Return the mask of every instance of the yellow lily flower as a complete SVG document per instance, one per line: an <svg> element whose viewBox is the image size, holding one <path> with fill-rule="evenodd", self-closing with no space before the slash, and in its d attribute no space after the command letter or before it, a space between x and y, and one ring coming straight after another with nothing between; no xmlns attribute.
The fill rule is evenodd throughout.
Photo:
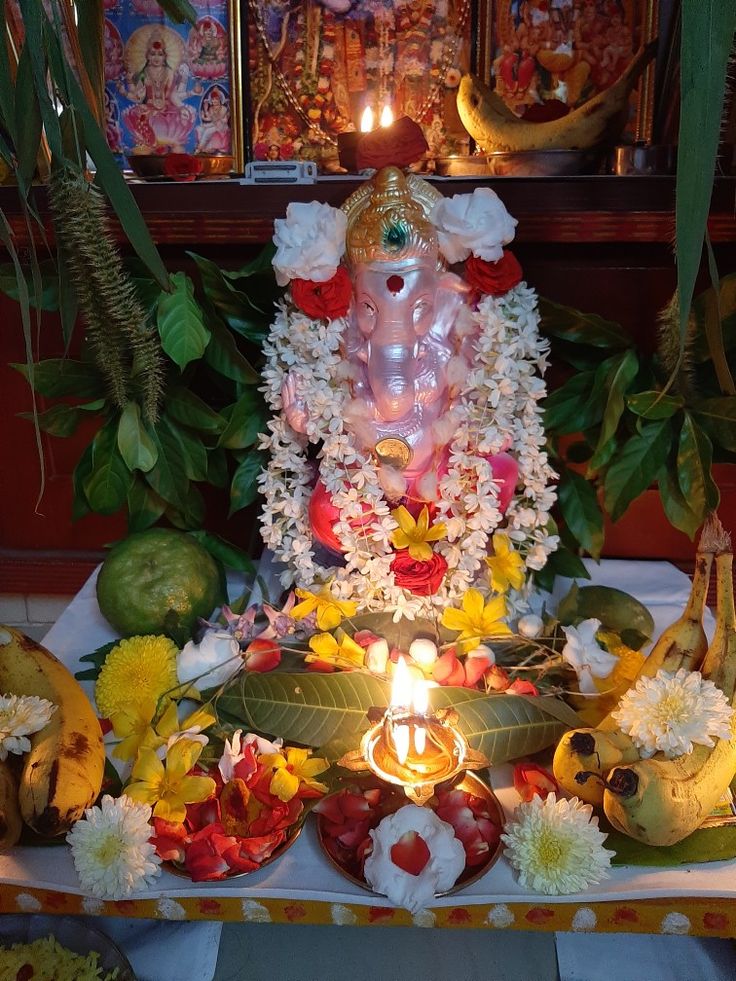
<svg viewBox="0 0 736 981"><path fill-rule="evenodd" d="M429 526L429 513L426 504L422 509L416 521L403 505L391 511L391 515L399 523L399 528L394 531L391 537L392 544L398 549L408 549L411 558L417 561L429 561L432 557L432 549L428 543L443 539L446 535L446 526L443 522Z"/></svg>
<svg viewBox="0 0 736 981"><path fill-rule="evenodd" d="M305 662L322 661L340 668L362 668L364 663L365 650L343 631L339 629L334 636L328 633L313 635L309 640L309 646L313 653L305 656Z"/></svg>
<svg viewBox="0 0 736 981"><path fill-rule="evenodd" d="M144 697L137 701L133 701L113 714L110 720L115 734L121 741L112 751L112 756L125 761L134 760L143 747L156 751L166 740L155 732L152 723L156 710L156 704L152 698Z"/></svg>
<svg viewBox="0 0 736 981"><path fill-rule="evenodd" d="M316 622L320 630L331 630L339 626L343 618L355 615L357 608L357 602L339 600L332 594L328 584L316 594L308 590L299 588L295 590L296 595L302 599L291 611L290 615L295 619L299 620L308 616L316 610Z"/></svg>
<svg viewBox="0 0 736 981"><path fill-rule="evenodd" d="M318 758L310 758L310 750L290 747L286 749L285 754L269 754L260 756L260 762L274 771L268 790L284 802L290 801L298 792L303 784L315 794L307 792L303 796L311 796L327 793L328 787L313 778L329 769L329 764L326 760Z"/></svg>
<svg viewBox="0 0 736 981"><path fill-rule="evenodd" d="M165 741L176 734L189 732L200 733L215 723L217 719L213 712L205 706L198 707L182 721L179 721L176 703L170 702L158 723L155 727L156 731Z"/></svg>
<svg viewBox="0 0 736 981"><path fill-rule="evenodd" d="M462 609L446 608L442 618L442 624L450 630L459 631L458 642L465 642L464 647L477 644L482 639L511 634L511 629L500 619L506 614L506 603L503 596L496 596L485 603L484 598L479 590L471 588L463 595Z"/></svg>
<svg viewBox="0 0 736 981"><path fill-rule="evenodd" d="M505 593L510 587L517 590L521 588L525 580L525 568L522 556L514 549L508 536L497 532L493 537L493 544L494 554L485 560L490 570L490 579L493 590L499 593Z"/></svg>
<svg viewBox="0 0 736 981"><path fill-rule="evenodd" d="M215 782L211 777L187 775L198 760L203 748L199 743L186 739L180 739L168 750L164 765L152 749L142 748L132 771L131 782L123 791L132 799L152 806L154 816L173 823L182 823L186 816L186 804L204 801L215 793Z"/></svg>

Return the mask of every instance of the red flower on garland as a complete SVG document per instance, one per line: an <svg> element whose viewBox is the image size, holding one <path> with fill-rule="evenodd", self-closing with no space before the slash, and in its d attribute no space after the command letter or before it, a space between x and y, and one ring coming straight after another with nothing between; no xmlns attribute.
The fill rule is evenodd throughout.
<svg viewBox="0 0 736 981"><path fill-rule="evenodd" d="M202 172L204 168L203 162L197 157L191 154L181 153L171 153L164 156L163 167L163 172L166 177L170 177L176 181L187 182L194 181Z"/></svg>
<svg viewBox="0 0 736 981"><path fill-rule="evenodd" d="M331 280L324 282L317 282L310 280L295 279L291 283L292 298L296 306L308 316L317 319L333 319L344 316L348 311L352 295L352 284L347 270L341 265Z"/></svg>
<svg viewBox="0 0 736 981"><path fill-rule="evenodd" d="M523 271L516 257L509 250L504 250L502 258L495 262L487 261L472 256L466 261L465 272L466 281L481 292L493 296L502 296L522 281Z"/></svg>
<svg viewBox="0 0 736 981"><path fill-rule="evenodd" d="M391 565L391 569L394 574L396 585L401 588L406 589L416 595L425 596L432 595L439 589L448 567L446 560L440 555L434 552L431 559L423 561L412 559L407 549L396 553Z"/></svg>

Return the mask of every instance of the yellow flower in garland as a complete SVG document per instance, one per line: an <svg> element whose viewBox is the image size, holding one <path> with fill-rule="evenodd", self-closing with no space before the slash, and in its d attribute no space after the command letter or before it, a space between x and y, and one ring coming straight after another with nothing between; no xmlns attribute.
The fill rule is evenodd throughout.
<svg viewBox="0 0 736 981"><path fill-rule="evenodd" d="M139 705L146 700L152 700L157 704L162 695L178 686L176 666L178 648L170 638L160 635L133 637L121 640L108 654L102 667L95 686L95 699L99 713L104 718L110 718L121 709Z"/></svg>
<svg viewBox="0 0 736 981"><path fill-rule="evenodd" d="M309 640L309 646L313 653L306 655L305 662L310 663L320 661L333 665L339 668L362 668L364 663L365 650L342 630L337 630L335 635L324 633L312 636Z"/></svg>
<svg viewBox="0 0 736 981"><path fill-rule="evenodd" d="M303 601L293 608L290 615L295 619L299 620L304 618L316 611L316 620L319 630L332 630L342 622L343 618L355 615L358 606L355 602L338 600L332 593L328 584L316 594L308 590L297 588L294 593Z"/></svg>
<svg viewBox="0 0 736 981"><path fill-rule="evenodd" d="M494 554L485 560L490 570L490 579L493 590L499 593L505 593L510 587L516 590L521 588L525 580L525 569L523 557L514 549L508 536L497 532L493 537L493 544Z"/></svg>
<svg viewBox="0 0 736 981"><path fill-rule="evenodd" d="M442 618L442 624L450 630L459 631L458 642L466 642L464 646L477 643L482 639L512 634L510 628L501 619L506 613L506 602L502 596L496 596L485 603L484 598L479 590L470 587L463 596L462 609L446 608Z"/></svg>
<svg viewBox="0 0 736 981"><path fill-rule="evenodd" d="M326 760L318 758L310 758L310 750L289 747L285 751L285 755L281 753L261 755L259 762L273 770L273 774L268 791L284 802L289 802L299 791L301 787L305 787L304 796L314 796L326 793L328 789L323 783L316 781L315 777L329 769L329 764Z"/></svg>
<svg viewBox="0 0 736 981"><path fill-rule="evenodd" d="M428 509L426 504L422 509L416 521L403 505L391 511L392 517L398 522L399 528L394 531L391 537L392 544L399 550L408 549L411 558L417 561L430 561L433 553L431 547L428 543L443 539L446 535L446 527L444 523L438 523L430 526Z"/></svg>
<svg viewBox="0 0 736 981"><path fill-rule="evenodd" d="M153 806L153 815L174 823L182 823L186 815L186 804L204 801L214 794L216 787L213 779L205 776L188 775L198 760L203 748L200 743L185 738L179 740L168 750L164 765L152 749L142 748L131 773L131 781L123 791L130 799Z"/></svg>

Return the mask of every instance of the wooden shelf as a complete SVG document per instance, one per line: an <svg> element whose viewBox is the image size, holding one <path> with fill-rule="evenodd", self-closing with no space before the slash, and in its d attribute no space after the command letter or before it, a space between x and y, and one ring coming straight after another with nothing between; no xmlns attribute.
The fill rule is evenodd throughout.
<svg viewBox="0 0 736 981"><path fill-rule="evenodd" d="M587 176L555 178L513 178L491 179L435 178L432 182L446 195L468 192L479 186L492 186L518 221L517 241L561 243L670 243L674 232L674 177L637 177ZM132 182L130 186L155 239L160 245L191 246L206 244L234 245L263 243L271 239L274 218L283 215L289 202L318 200L339 206L363 179L357 178L322 178L310 185L246 185L234 180L187 183L166 182L151 184ZM711 211L710 231L713 242L736 241L736 177L716 178ZM15 188L0 188L0 203L21 245L27 242L26 225L19 211ZM47 215L44 190L39 188L34 191L40 214Z"/></svg>

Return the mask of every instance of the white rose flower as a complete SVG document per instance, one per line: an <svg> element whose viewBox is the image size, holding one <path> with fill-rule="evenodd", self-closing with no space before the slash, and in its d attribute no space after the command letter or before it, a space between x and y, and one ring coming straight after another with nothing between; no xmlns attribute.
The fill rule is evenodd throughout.
<svg viewBox="0 0 736 981"><path fill-rule="evenodd" d="M597 689L593 680L594 677L603 678L609 675L617 663L617 657L603 650L596 641L596 633L601 625L600 620L593 618L582 621L577 627L569 626L562 627L567 640L562 652L563 659L572 666L578 677L579 690L584 694L597 694Z"/></svg>
<svg viewBox="0 0 736 981"><path fill-rule="evenodd" d="M206 631L199 645L190 640L184 647L177 658L177 674L179 682L183 684L193 682L199 689L207 689L221 686L239 671L243 664L238 643L228 631L213 628Z"/></svg>
<svg viewBox="0 0 736 981"><path fill-rule="evenodd" d="M277 250L273 260L273 266L278 284L285 287L291 279L302 279L323 282L330 280L335 274L345 250L347 219L345 213L327 204L314 201L309 203L292 202L288 205L285 219L275 219L273 240Z"/></svg>
<svg viewBox="0 0 736 981"><path fill-rule="evenodd" d="M473 194L460 194L445 198L436 204L432 212L431 219L438 232L440 250L450 264L465 260L471 254L486 261L497 261L503 256L503 245L510 243L514 238L517 221L509 214L500 198L489 188L483 187L474 189Z"/></svg>

